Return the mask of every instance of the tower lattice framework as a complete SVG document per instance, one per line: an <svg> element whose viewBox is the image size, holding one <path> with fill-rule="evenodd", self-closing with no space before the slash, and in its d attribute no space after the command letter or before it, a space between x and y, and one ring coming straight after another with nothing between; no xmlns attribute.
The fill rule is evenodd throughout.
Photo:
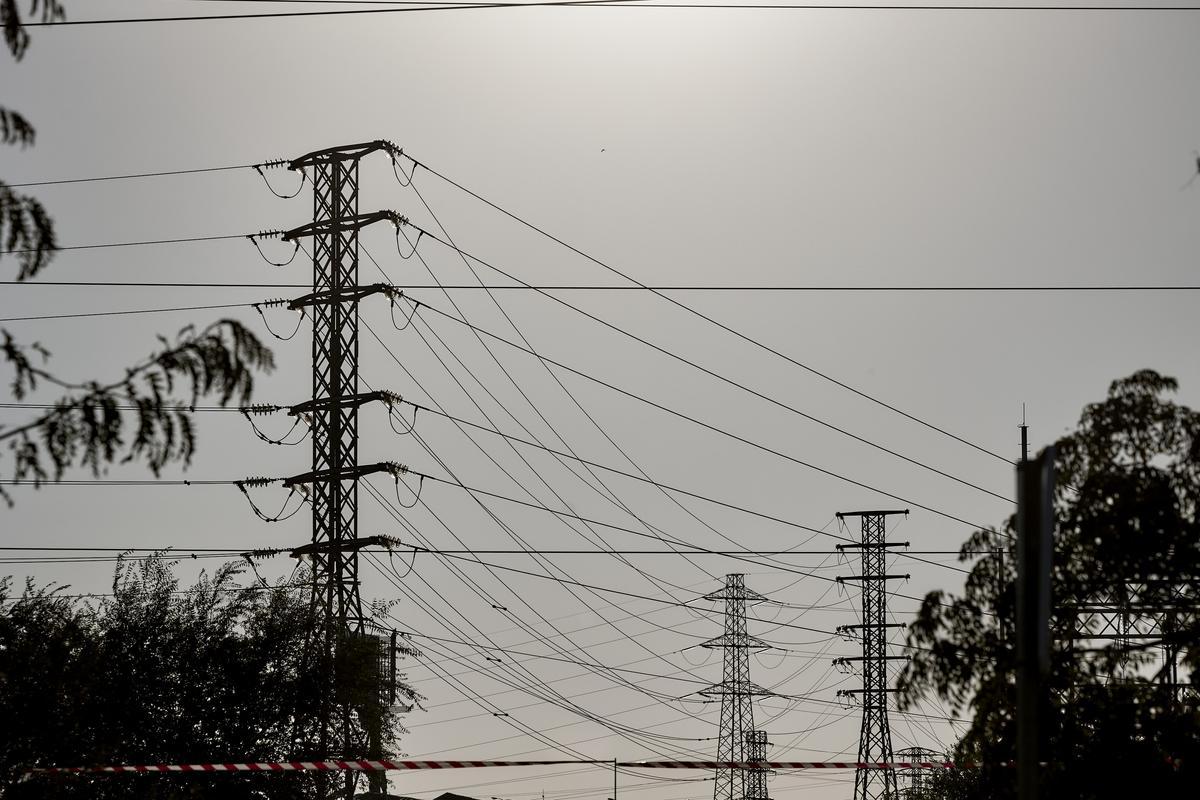
<svg viewBox="0 0 1200 800"><path fill-rule="evenodd" d="M932 784L933 771L926 768L909 767L897 770L897 777L899 785L899 797L905 800L921 800L927 796ZM937 762L946 760L944 754L928 749L920 747L913 747L896 751L897 761L909 763Z"/></svg>
<svg viewBox="0 0 1200 800"><path fill-rule="evenodd" d="M907 544L885 542L886 517L907 512L901 511L862 511L838 513L838 518L861 517L861 540L857 543L838 546L839 550L858 549L861 553L861 574L838 577L839 582L858 582L861 586L862 616L860 625L843 626L843 630L859 629L862 652L860 657L838 659L836 663L861 662L862 689L839 690L839 696L859 696L862 712L858 762L893 762L893 753L888 714L888 694L893 691L889 686L888 661L905 657L889 655L887 649L887 630L901 625L887 622L886 585L888 580L907 579L908 575L886 575L886 549ZM895 769L889 768L858 768L855 777L854 800L893 800L898 795Z"/></svg>
<svg viewBox="0 0 1200 800"><path fill-rule="evenodd" d="M745 800L770 800L767 784L767 778L773 772L765 767L750 767L745 770ZM745 735L745 760L755 762L765 762L767 758L767 749L770 743L764 730L753 729L747 731Z"/></svg>
<svg viewBox="0 0 1200 800"><path fill-rule="evenodd" d="M312 292L287 304L292 310L304 310L312 319L312 398L289 409L309 423L312 443L311 471L284 480L284 486L305 488L312 508L312 542L293 553L310 558L312 587L310 623L303 656L305 670L312 676L317 695L311 699L315 713L297 714L296 746L309 758L379 758L382 713L395 677L384 674L395 657L365 614L360 593L358 549L379 539L358 537L358 479L377 472L400 473L404 468L392 463L358 465L358 408L369 401L387 399L385 392L358 393L358 303L371 293L394 293L393 287L383 285L359 286L359 231L367 225L386 220L398 225L403 219L390 210L359 214L359 160L379 150L395 154L395 146L383 140L316 151L290 162L287 167L312 176L313 222L283 233L284 241L311 240L313 272ZM372 788L382 791L386 779L372 772ZM356 776L346 775L345 796L353 794ZM328 787L322 782L317 790L323 797Z"/></svg>
<svg viewBox="0 0 1200 800"><path fill-rule="evenodd" d="M744 574L727 574L724 588L708 595L703 599L725 602L724 634L703 643L702 647L723 650L723 678L721 682L702 691L703 696L720 697L721 711L717 761L726 763L756 760L749 757L746 743L762 732L754 729L752 698L771 694L752 682L749 675L749 656L751 651L769 649L768 645L747 632L746 603L760 602L767 599L745 586ZM749 778L748 774L756 771L738 767L721 767L715 771L714 800L745 800L751 788L757 789L759 777ZM761 778L764 787L761 797L765 797L765 773Z"/></svg>

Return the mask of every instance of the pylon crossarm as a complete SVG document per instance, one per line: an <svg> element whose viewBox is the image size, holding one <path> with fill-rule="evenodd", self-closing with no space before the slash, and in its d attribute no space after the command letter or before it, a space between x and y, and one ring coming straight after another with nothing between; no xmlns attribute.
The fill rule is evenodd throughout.
<svg viewBox="0 0 1200 800"><path fill-rule="evenodd" d="M371 546L385 547L389 549L399 544L398 540L388 536L371 536L333 542L335 541L311 543L294 549L288 554L294 558L301 558L316 553L339 552L352 552Z"/></svg>
<svg viewBox="0 0 1200 800"><path fill-rule="evenodd" d="M755 650L765 650L772 649L771 645L756 637L746 634L734 636L729 634L724 634L701 643L700 647L711 649L726 648L743 648Z"/></svg>
<svg viewBox="0 0 1200 800"><path fill-rule="evenodd" d="M389 284L376 283L371 285L361 286L344 287L338 290L326 290L310 293L287 302L287 309L292 310L299 310L305 307L321 304L356 302L370 295L380 293L386 295L394 300L403 296L403 292L399 288Z"/></svg>
<svg viewBox="0 0 1200 800"><path fill-rule="evenodd" d="M294 416L318 410L323 410L333 408L356 408L370 402L377 401L392 404L400 402L400 396L392 392L381 390L345 396L335 398L323 398L306 401L296 405L288 409L288 414Z"/></svg>
<svg viewBox="0 0 1200 800"><path fill-rule="evenodd" d="M871 624L850 624L838 626L836 629L838 632L861 629L892 628L903 628L907 627L907 623L873 623Z"/></svg>
<svg viewBox="0 0 1200 800"><path fill-rule="evenodd" d="M398 226L407 223L407 218L389 209L375 212L317 220L284 232L280 238L284 241L293 241L300 238L329 235L339 233L355 231L381 221L389 221Z"/></svg>
<svg viewBox="0 0 1200 800"><path fill-rule="evenodd" d="M910 546L910 542L907 541L903 542L884 542L839 544L835 546L837 550L842 551L849 549L880 548L902 547L906 548Z"/></svg>
<svg viewBox="0 0 1200 800"><path fill-rule="evenodd" d="M305 483L338 482L350 480L355 480L368 475L384 472L398 476L408 472L408 467L394 462L382 462L376 464L356 466L335 470L331 469L307 472L299 475L284 479L283 486L288 487Z"/></svg>
<svg viewBox="0 0 1200 800"><path fill-rule="evenodd" d="M861 575L839 576L835 579L840 583L848 581L867 581L890 580L910 580L911 574L880 574L878 575Z"/></svg>
<svg viewBox="0 0 1200 800"><path fill-rule="evenodd" d="M291 170L298 170L313 166L326 165L343 161L356 161L373 152L380 151L392 152L400 150L393 144L385 140L376 140L371 142L335 147L311 152L287 163L287 168Z"/></svg>
<svg viewBox="0 0 1200 800"><path fill-rule="evenodd" d="M908 516L910 512L908 508L901 510L885 510L865 511L837 512L835 516L839 519L844 519L850 517L882 517L892 515L901 515Z"/></svg>

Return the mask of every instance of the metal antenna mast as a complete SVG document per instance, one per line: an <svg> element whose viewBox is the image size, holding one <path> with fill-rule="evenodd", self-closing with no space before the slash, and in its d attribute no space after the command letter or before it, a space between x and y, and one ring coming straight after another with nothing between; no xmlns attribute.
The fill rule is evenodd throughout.
<svg viewBox="0 0 1200 800"><path fill-rule="evenodd" d="M390 661L384 641L363 611L359 585L358 549L378 540L357 538L357 480L378 471L399 475L405 468L393 463L358 465L358 408L371 400L388 400L383 392L358 394L358 302L372 293L394 294L392 287L379 284L358 286L359 229L379 221L401 222L402 218L390 211L359 214L359 162L365 155L382 150L394 155L398 148L388 142L377 141L311 152L287 164L290 170L311 170L314 203L312 222L282 234L283 241L312 240L313 292L289 302L289 309L310 309L313 322L312 357L312 398L289 410L309 422L312 441L312 471L285 480L284 486L307 486L313 520L312 543L292 553L312 558L311 628L304 654L305 666L318 680L315 718L297 734L299 747L323 758L379 757L381 723L387 687L395 682L381 673ZM384 791L387 779L374 772L371 777L372 790ZM376 664L378 674L363 682L362 667ZM345 795L354 793L355 777L347 774Z"/></svg>
<svg viewBox="0 0 1200 800"><path fill-rule="evenodd" d="M839 696L861 695L862 717L858 762L893 762L893 754L887 707L888 683L887 661L906 657L887 654L887 629L899 627L903 624L887 622L886 581L896 579L908 579L910 575L889 575L885 573L887 548L905 546L909 543L889 543L885 541L885 520L888 515L908 514L908 510L898 511L872 511L838 512L837 518L861 516L862 534L861 543L838 545L838 550L861 549L862 571L860 575L837 577L838 582L861 581L862 607L862 621L860 625L843 626L839 630L861 629L862 657L835 659L835 664L845 665L852 661L861 661L863 685L861 689L839 690ZM855 800L892 800L896 795L897 787L895 769L889 768L857 769L855 779Z"/></svg>
<svg viewBox="0 0 1200 800"><path fill-rule="evenodd" d="M749 655L752 650L770 649L769 645L747 633L746 602L761 602L767 598L745 587L744 574L727 574L724 588L705 596L705 600L725 602L724 634L703 643L701 647L724 650L722 682L699 692L705 697L720 697L721 715L717 762L744 762L752 759L748 757L747 742L754 736L761 734L765 751L765 733L754 730L752 701L754 697L771 695L768 691L749 681ZM749 791L759 778L750 778L744 768L721 767L715 771L714 800L743 800L750 797Z"/></svg>

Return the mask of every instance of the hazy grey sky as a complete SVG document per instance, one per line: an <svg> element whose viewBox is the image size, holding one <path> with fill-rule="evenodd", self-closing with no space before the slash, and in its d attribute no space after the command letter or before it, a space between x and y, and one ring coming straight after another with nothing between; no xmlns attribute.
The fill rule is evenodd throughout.
<svg viewBox="0 0 1200 800"><path fill-rule="evenodd" d="M1200 244L1200 182L1184 192L1200 142L1200 13L737 10L544 8L37 29L26 61L4 67L3 101L38 125L36 149L0 151L0 175L11 182L257 162L350 142L388 137L420 160L645 283L747 285L1059 285L1194 284ZM673 296L811 366L990 449L1016 457L1021 404L1026 402L1035 446L1054 440L1117 378L1148 366L1181 379L1180 400L1200 405L1196 293L994 293L706 292ZM742 436L971 523L1000 524L1009 504L860 444L671 361L542 297L510 291L496 296L538 352ZM554 556L554 564L578 580L641 594L682 599L713 590L730 570L773 599L821 610L756 608L750 631L788 649L751 664L755 681L809 701L764 700L755 710L780 760L854 756L859 713L830 704L857 681L829 665L857 645L774 624L827 628L854 621L858 598L829 581L719 558L629 557L648 577L608 556ZM720 661L691 646L720 632L721 618L611 595L604 601L542 580L459 565L510 613L494 609L431 556L421 556L403 583L478 642L469 624L519 652L548 652L515 624L551 631L531 607L570 635L579 658L698 681L720 679ZM798 409L1007 497L1013 486L1011 467L873 405L642 293L561 293L570 303ZM835 511L905 505L720 437L566 374L562 382L645 472L662 482L836 533ZM235 488L52 488L16 492L18 507L3 513L4 546L268 547L302 543L310 533L305 514L271 527L257 521ZM312 214L309 196L276 201L252 171L40 188L65 245L241 233L300 225ZM671 737L648 749L493 681L483 654L459 646L457 663L428 654L496 708L598 759L715 752L716 707L674 702L699 684L639 678L653 698L561 662L529 661L531 672L590 711ZM423 389L364 331L360 369L366 381L487 424L418 335L423 334L503 430L521 431L431 337L426 322L514 416L549 443L554 438L464 329L428 313L406 331L394 331L382 299L365 301L361 311ZM306 282L310 266L270 267L243 240L61 253L43 280ZM424 171L415 184L459 246L532 283L615 283L613 276L479 204ZM153 335L215 318L212 312L2 325L55 351L54 367L68 377L109 377L153 347ZM428 665L408 667L430 710L410 717L409 755L484 758L551 754L437 678ZM0 316L245 302L288 293L273 290L4 287ZM601 800L611 789L606 771L403 774L394 790L423 796L447 787L486 797ZM309 447L273 448L257 440L238 414L202 417L201 449L190 476L218 480L304 472ZM495 438L478 439L517 479L509 480L449 423L424 414L416 429L466 484L555 504L552 494ZM533 359L500 346L494 352L536 405L583 457L628 467ZM746 548L831 550L833 541L684 499L687 508ZM462 491L427 483L422 499L472 548L516 547ZM605 475L605 482L643 519L704 548L724 542L648 487ZM293 341L276 343L280 370L260 384L255 400L290 405L309 394L308 324ZM435 229L420 200L378 155L363 162L363 211L389 207ZM414 439L393 434L379 408L362 411L361 461L396 460L445 475ZM628 527L638 524L547 456L531 452L529 459L577 513ZM244 11L259 3L67 1L70 18ZM488 500L488 505L534 547L592 549L580 534L538 512ZM916 507L894 536L924 550L955 550L972 528ZM397 603L392 613L418 632L460 639L366 566L363 596ZM431 282L419 260L400 260L387 230L370 230L362 242L397 285ZM59 566L8 565L11 572L104 592L111 563ZM773 796L846 797L852 773L776 775ZM647 775L620 779L644 800L703 800L712 783L678 784ZM894 746L951 744L955 736L946 722L893 717ZM960 573L901 559L907 596L960 583ZM479 291L454 296L476 324L512 338L504 318ZM455 254L427 240L420 251L443 283L472 280ZM360 532L410 536L364 491ZM828 577L855 571L833 555L793 555L786 563ZM402 515L437 547L458 545L420 505ZM609 547L643 548L652 540L606 531ZM495 555L488 560L539 572L531 558ZM282 490L255 493L264 508L278 508ZM909 617L916 602L895 599L896 619ZM257 314L245 308L232 314L261 329ZM450 311L438 291L418 295ZM364 258L363 281L380 279Z"/></svg>

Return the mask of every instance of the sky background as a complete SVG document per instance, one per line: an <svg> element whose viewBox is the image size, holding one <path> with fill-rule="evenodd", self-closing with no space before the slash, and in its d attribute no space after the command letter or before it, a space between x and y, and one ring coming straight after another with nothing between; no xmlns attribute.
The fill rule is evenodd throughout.
<svg viewBox="0 0 1200 800"><path fill-rule="evenodd" d="M36 148L0 151L0 174L8 183L253 163L377 137L644 284L773 287L1192 285L1200 246L1200 181L1187 189L1200 145L1200 13L590 8L498 9L327 17L36 28L27 58L4 67L3 101L37 125ZM857 571L827 536L776 524L599 472L633 517L552 457L472 430L479 447L446 419L420 414L415 437L396 434L379 406L361 411L360 462L394 460L483 489L642 531L640 519L700 548L804 551L750 562L718 557L491 554L480 558L543 578L427 556L363 564L363 599L393 603L394 626L436 637L513 648L500 666L470 645L415 639L426 655L405 667L427 710L407 715L403 751L416 758L555 757L517 725L597 759L715 756L718 706L696 703L695 690L721 678L720 656L695 646L722 630L718 603L682 607L555 583L547 573L648 598L690 600L717 589L729 571L777 602L752 608L749 631L779 647L751 661L752 679L784 695L755 704L778 761L853 758L860 714L839 704L837 690L858 684L829 661L857 653L857 643L788 626L827 630L856 621L857 595L830 579ZM463 327L427 310L397 331L384 298L363 301L361 343L363 381L472 421L574 450L599 464L634 470L576 404L647 474L663 483L841 536L835 511L911 507L890 536L944 565L975 525L1000 524L1012 510L1013 470L1006 462L903 418L641 291L555 291L554 296L727 378L987 492L863 444L688 367L531 291L496 291L495 298L536 352L709 424L903 499L897 500L712 433L569 373L557 373L570 397L536 359L491 341L492 355ZM1066 433L1112 380L1149 367L1180 379L1180 401L1200 406L1196 292L738 291L676 291L670 296L823 373L1008 458L1016 458L1024 403L1035 449ZM254 401L290 405L310 395L309 324L287 343L271 340L254 309L11 322L11 317L235 303L302 294L290 289L4 286L0 323L20 339L42 341L62 377L109 379L156 347L154 337L228 314L256 328L275 346L279 369L258 382ZM1 511L5 547L255 548L300 545L311 535L306 512L271 526L258 521L235 487L61 487L15 490L16 508ZM140 180L37 187L65 245L236 234L298 226L311 218L310 192L279 201L250 169ZM629 285L618 277L487 207L422 169L405 188L383 155L362 161L362 211L391 208L527 283ZM307 283L312 273L302 253L288 268L269 266L246 240L64 251L39 280ZM386 534L440 548L515 549L519 545L462 489L427 481L414 509L407 489L375 476L360 497L360 535ZM310 448L264 445L236 412L201 414L195 465L163 477L224 480L305 472ZM392 791L428 798L447 788L481 797L603 800L612 790L604 768L393 776ZM565 522L528 507L481 498L530 547L545 549L651 548L652 538ZM363 250L397 286L474 283L459 255L427 238L414 258L402 259L390 228L364 232ZM65 4L70 19L316 9L316 5L243 2L76 0ZM894 746L948 747L954 742L953 710L932 702L892 721ZM912 574L890 603L897 622L910 618L925 591L961 586L961 572L899 556L889 569ZM713 792L705 773L621 775L621 793L651 800L702 800ZM6 564L8 574L106 592L113 564ZM847 798L853 773L777 774L773 797ZM512 340L515 331L485 292L453 289L451 298L472 323ZM653 735L623 736L496 679L558 691L592 713ZM574 659L654 674L607 673L545 659L547 636ZM287 493L274 486L253 493L265 511L279 509ZM447 313L455 308L436 288L409 291ZM295 315L267 310L273 328L290 332ZM0 408L0 424L18 424L29 411ZM263 575L287 576L289 559L263 564ZM277 190L291 192L295 176L271 171ZM263 418L264 433L283 434L287 420ZM108 478L147 477L142 467L122 467ZM384 279L364 254L363 283ZM180 564L185 581L212 561ZM291 249L268 241L264 251L276 261ZM489 285L513 282L475 264Z"/></svg>

